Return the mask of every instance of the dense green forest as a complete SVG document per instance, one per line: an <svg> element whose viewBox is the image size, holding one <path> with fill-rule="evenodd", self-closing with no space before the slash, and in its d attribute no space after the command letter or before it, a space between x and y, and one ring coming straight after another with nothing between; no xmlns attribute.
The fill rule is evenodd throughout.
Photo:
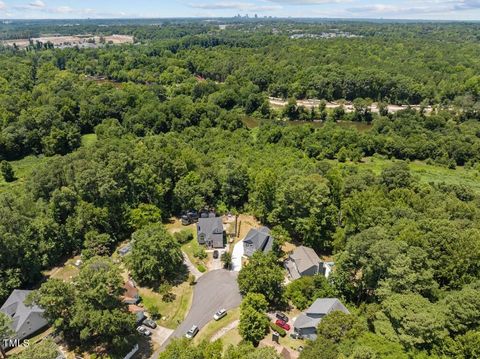
<svg viewBox="0 0 480 359"><path fill-rule="evenodd" d="M74 286L52 281L41 287L46 298L62 294L66 300L48 314L51 320L66 317L58 326L78 344L79 339L96 344L123 346L130 318L119 308L119 331L91 338L82 328L96 326L81 315L85 305L98 299L74 295L80 290L92 291L105 280L118 292L120 280L112 263L94 256L111 254L118 243L133 236L148 238L152 230L135 224L135 216L148 217L152 212L165 221L189 208L215 207L220 211L248 212L273 229L277 239L313 247L318 253L335 256L336 268L329 281L275 287L275 298L256 289L273 308L289 302L303 310L319 293L338 296L352 308L352 316L322 321L319 338L306 347L300 358L477 358L480 354L480 194L468 185L422 181L409 170L410 161L420 160L453 171L459 166L479 176L480 154L480 48L477 24L398 23L259 21L229 20L225 31L210 23L182 21L147 27L143 24L112 24L106 30L90 23L60 31L134 34L137 44L86 49L1 49L0 54L0 170L8 186L0 186L0 303L16 288L36 287L42 280L42 271L57 265L70 256L78 253L101 263L106 272L97 278L86 269ZM271 107L267 97L357 100L353 115L320 107L309 111L291 100L285 109ZM398 104L435 105L431 114L409 109L395 113L373 114L359 104L364 100ZM1 25L2 38L18 38L40 34L56 24ZM293 31L317 34L334 28L357 34L356 38L300 39L289 38ZM29 176L20 183L11 162L29 155L39 156ZM181 352L196 350L198 358L206 358L219 347L182 348L189 343L178 342L168 349L182 359ZM253 358L276 355L264 349L254 356L248 345L227 351L228 358ZM390 163L379 174L362 168L362 162L372 156ZM277 257L259 258L259 267L281 268ZM338 125L343 121L371 122L366 131ZM117 299L109 297L98 310L116 310ZM95 133L97 141L82 146L82 136ZM169 248L176 248L175 238L163 239ZM301 113L307 124L292 126ZM77 308L66 316L59 309ZM259 126L247 126L253 118ZM115 319L104 317L105 324Z"/></svg>

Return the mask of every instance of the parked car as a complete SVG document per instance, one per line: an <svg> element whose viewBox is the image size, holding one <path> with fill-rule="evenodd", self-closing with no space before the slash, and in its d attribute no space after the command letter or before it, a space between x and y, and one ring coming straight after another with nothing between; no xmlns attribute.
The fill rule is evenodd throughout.
<svg viewBox="0 0 480 359"><path fill-rule="evenodd" d="M137 329L138 332L143 335L148 337L152 335L152 333L144 326L139 326Z"/></svg>
<svg viewBox="0 0 480 359"><path fill-rule="evenodd" d="M219 257L219 252L218 250L214 250L213 254L213 258L216 259L220 258Z"/></svg>
<svg viewBox="0 0 480 359"><path fill-rule="evenodd" d="M144 325L150 328L155 329L157 326L156 322L154 320L150 319L145 319L143 322Z"/></svg>
<svg viewBox="0 0 480 359"><path fill-rule="evenodd" d="M181 221L182 225L189 225L198 221L198 213L195 211L189 211L182 215L181 217Z"/></svg>
<svg viewBox="0 0 480 359"><path fill-rule="evenodd" d="M278 326L287 331L291 330L290 329L290 325L285 322L285 321L278 319L277 319L275 323Z"/></svg>
<svg viewBox="0 0 480 359"><path fill-rule="evenodd" d="M294 332L290 334L290 337L294 339L303 339L303 336L300 334L296 332Z"/></svg>
<svg viewBox="0 0 480 359"><path fill-rule="evenodd" d="M226 316L227 312L226 309L221 309L215 313L213 317L214 319L214 320L218 321L219 320L225 316Z"/></svg>
<svg viewBox="0 0 480 359"><path fill-rule="evenodd" d="M199 330L198 326L194 325L190 328L190 329L185 335L186 338L191 339L197 334Z"/></svg>
<svg viewBox="0 0 480 359"><path fill-rule="evenodd" d="M280 320L283 320L284 322L288 322L289 320L288 316L281 312L276 312L276 318Z"/></svg>

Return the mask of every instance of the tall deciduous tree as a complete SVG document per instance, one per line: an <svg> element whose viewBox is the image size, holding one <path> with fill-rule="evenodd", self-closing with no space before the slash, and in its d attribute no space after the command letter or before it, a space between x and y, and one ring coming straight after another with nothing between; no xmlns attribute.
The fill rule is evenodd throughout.
<svg viewBox="0 0 480 359"><path fill-rule="evenodd" d="M133 278L139 282L147 285L156 286L178 274L182 264L183 258L178 242L167 231L163 225L159 224L155 224L144 227L132 235L132 240L133 244L131 253L128 258L127 264L132 274Z"/></svg>
<svg viewBox="0 0 480 359"><path fill-rule="evenodd" d="M57 346L53 340L49 339L44 339L38 343L31 345L26 349L19 354L14 356L13 359L55 359L59 357L59 352Z"/></svg>
<svg viewBox="0 0 480 359"><path fill-rule="evenodd" d="M283 273L283 269L278 265L276 257L272 253L266 254L259 251L253 254L249 261L249 263L242 268L238 276L238 282L241 293L245 295L249 293L261 293L270 304L279 303L282 299L282 283L284 278Z"/></svg>
<svg viewBox="0 0 480 359"><path fill-rule="evenodd" d="M0 171L3 177L6 182L11 182L15 181L16 178L15 175L12 165L7 161L1 161L0 164Z"/></svg>
<svg viewBox="0 0 480 359"><path fill-rule="evenodd" d="M262 294L254 293L248 293L242 301L239 328L240 334L244 340L250 342L256 346L266 335L269 329L269 320L265 313L268 303Z"/></svg>
<svg viewBox="0 0 480 359"><path fill-rule="evenodd" d="M388 340L401 343L408 350L412 350L416 349L429 351L444 340L447 334L445 326L446 322L445 314L436 305L429 302L428 300L417 294L394 294L382 302L382 308L374 322L375 332L383 336Z"/></svg>
<svg viewBox="0 0 480 359"><path fill-rule="evenodd" d="M0 311L0 353L4 359L5 358L7 357L5 351L3 347L4 341L5 339L9 339L13 334L13 332L11 328L12 323L12 319L4 313Z"/></svg>
<svg viewBox="0 0 480 359"><path fill-rule="evenodd" d="M133 333L135 325L135 317L128 310L126 305L122 302L121 297L124 291L123 282L119 269L109 258L95 257L83 264L79 274L72 283L66 283L55 279L47 281L39 290L32 295L32 300L45 310L45 318L57 329L63 332L65 337L69 342L90 347L103 346L115 351L127 349L129 336Z"/></svg>
<svg viewBox="0 0 480 359"><path fill-rule="evenodd" d="M130 224L134 230L138 230L147 225L161 222L162 218L162 214L160 209L156 206L151 204L147 204L142 203L138 207L131 210L130 213Z"/></svg>
<svg viewBox="0 0 480 359"><path fill-rule="evenodd" d="M281 224L284 228L288 230L292 237L301 241L319 250L328 250L331 246L331 239L335 228L337 212L339 212L332 203L331 195L327 180L320 176L315 175L304 176L296 175L291 177L286 181L282 185L277 193L276 207L272 212L269 218L270 222Z"/></svg>

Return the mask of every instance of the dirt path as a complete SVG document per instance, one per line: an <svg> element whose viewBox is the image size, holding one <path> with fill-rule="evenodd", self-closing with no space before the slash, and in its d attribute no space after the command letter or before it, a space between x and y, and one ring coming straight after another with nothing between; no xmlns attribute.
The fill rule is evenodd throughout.
<svg viewBox="0 0 480 359"><path fill-rule="evenodd" d="M200 278L203 274L196 268L190 260L185 252L182 252L184 259L184 263L187 267L190 272L190 273L194 275L196 279Z"/></svg>
<svg viewBox="0 0 480 359"><path fill-rule="evenodd" d="M297 105L303 106L307 108L318 107L320 104L321 100L313 99L307 99L305 100L297 100ZM269 101L272 106L282 107L286 105L288 101L278 98L269 97ZM408 108L408 106L402 105L404 106L390 104L387 106L390 113L395 113L401 110L404 110ZM337 108L341 106L341 104L336 102L326 102L326 109L333 109ZM343 105L346 113L354 112L354 107L352 103L348 102ZM377 103L373 103L370 107L372 113L379 113L379 108ZM426 114L430 114L432 111L432 107L428 106L424 109ZM421 109L419 105L413 105L409 107L411 108L417 110Z"/></svg>
<svg viewBox="0 0 480 359"><path fill-rule="evenodd" d="M221 329L217 332L211 337L210 342L213 342L219 339L225 335L229 331L238 327L240 321L238 320L233 321L233 322Z"/></svg>

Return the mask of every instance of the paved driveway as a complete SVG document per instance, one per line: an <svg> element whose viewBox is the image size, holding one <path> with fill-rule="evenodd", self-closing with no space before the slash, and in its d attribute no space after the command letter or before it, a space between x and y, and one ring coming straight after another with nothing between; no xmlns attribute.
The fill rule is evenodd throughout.
<svg viewBox="0 0 480 359"><path fill-rule="evenodd" d="M242 298L239 292L237 281L237 277L238 273L221 269L207 272L199 278L195 286L192 304L189 313L185 319L162 346L165 347L171 339L181 337L190 329L192 325L197 325L200 329L213 319L213 316L216 311L222 308L229 310L239 306ZM158 358L158 352L157 352L151 357Z"/></svg>
<svg viewBox="0 0 480 359"><path fill-rule="evenodd" d="M242 265L242 259L244 252L243 240L235 244L232 254L232 269L237 272L241 271Z"/></svg>
<svg viewBox="0 0 480 359"><path fill-rule="evenodd" d="M151 340L155 342L159 347L170 337L174 330L160 326L159 327L158 324L156 329L147 328L152 332Z"/></svg>

